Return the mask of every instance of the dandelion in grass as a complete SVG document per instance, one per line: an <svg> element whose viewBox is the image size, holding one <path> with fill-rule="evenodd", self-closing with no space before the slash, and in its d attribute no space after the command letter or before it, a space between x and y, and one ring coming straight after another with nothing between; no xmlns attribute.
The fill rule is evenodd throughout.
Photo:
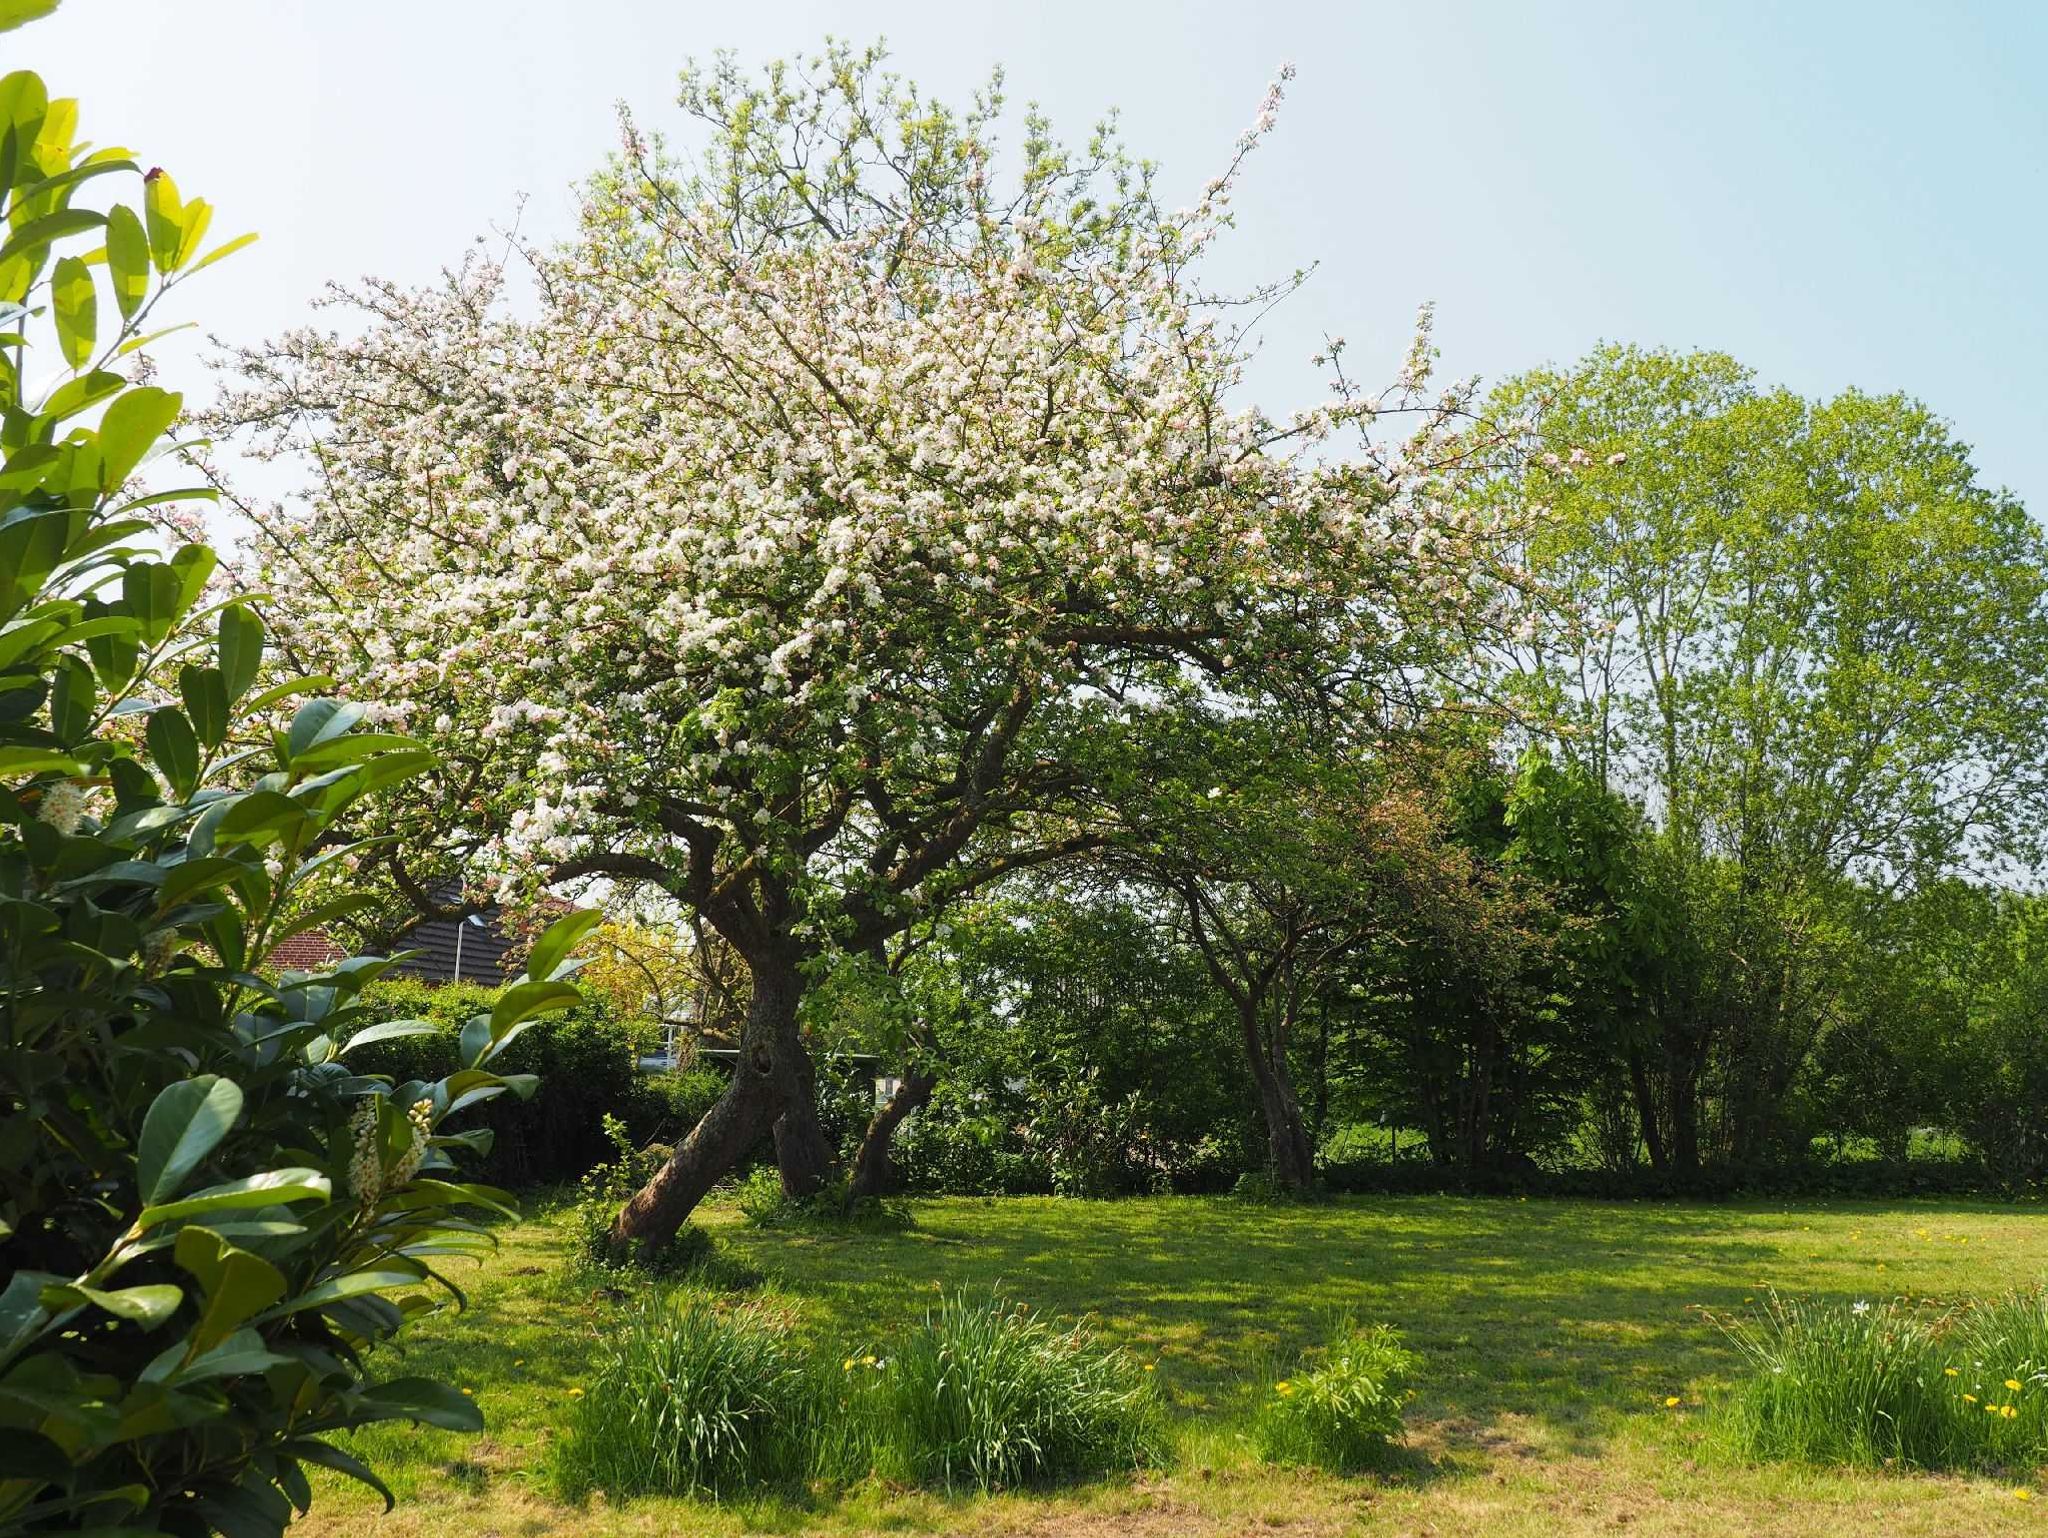
<svg viewBox="0 0 2048 1538"><path fill-rule="evenodd" d="M2008 1378L2005 1382L2005 1386L2009 1391L2016 1392L2021 1391L2023 1385L2018 1379L2012 1378Z"/></svg>
<svg viewBox="0 0 2048 1538"><path fill-rule="evenodd" d="M1964 1401L1971 1404L1975 1404L1979 1402L1978 1397L1972 1394L1965 1392L1961 1396Z"/></svg>
<svg viewBox="0 0 2048 1538"><path fill-rule="evenodd" d="M1675 1408L1681 1405L1682 1399L1678 1396L1668 1396L1664 1401L1666 1408Z"/></svg>
<svg viewBox="0 0 2048 1538"><path fill-rule="evenodd" d="M2025 1487L2014 1488L2012 1493L2014 1498L2021 1501L2030 1501L2033 1497L2033 1491Z"/></svg>

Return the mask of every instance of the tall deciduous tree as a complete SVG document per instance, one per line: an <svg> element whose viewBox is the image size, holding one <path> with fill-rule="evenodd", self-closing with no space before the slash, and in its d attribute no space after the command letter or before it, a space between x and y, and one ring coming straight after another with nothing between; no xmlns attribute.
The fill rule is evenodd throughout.
<svg viewBox="0 0 2048 1538"><path fill-rule="evenodd" d="M2040 530L2013 500L1980 486L1966 450L1923 405L1851 392L1823 403L1760 388L1732 358L1608 348L1568 371L1531 374L1504 387L1492 409L1530 418L1551 459L1608 460L1601 473L1551 481L1545 495L1554 515L1531 541L1529 566L1571 600L1587 623L1571 641L1532 645L1513 659L1528 690L1563 727L1563 750L1644 803L1660 824L1659 884L1678 918L1662 975L1644 991L1659 1031L1651 1062L1637 1064L1644 1132L1653 1155L1685 1171L1701 1162L1701 1096L1715 1097L1717 1153L1753 1159L1787 1134L1779 1113L1825 1029L1831 970L1848 963L1846 882L1891 891L2039 855L2048 772L2039 726L2048 713L2048 566ZM1528 489L1514 473L1492 483L1491 494L1519 500Z"/></svg>
<svg viewBox="0 0 2048 1538"><path fill-rule="evenodd" d="M1102 793L1135 738L1193 698L1259 701L1397 664L1423 610L1479 607L1478 526L1424 494L1463 394L1429 395L1426 340L1389 396L1365 398L1340 375L1328 403L1283 421L1231 401L1248 339L1195 273L1224 225L1236 170L1272 121L1278 86L1230 166L1188 210L1171 211L1106 131L1073 153L1030 117L1011 179L998 174L995 92L954 114L880 71L878 54L838 51L750 82L728 67L685 77L682 101L710 142L688 175L628 128L626 151L592 189L583 234L563 252L531 255L538 313L515 320L497 267L474 262L432 293L371 288L364 335L294 334L243 359L247 384L226 410L273 452L309 454L320 472L288 509L259 509L265 587L280 594L294 644L442 745L451 768L433 821L469 833L509 880L651 882L699 913L747 959L752 1003L732 1087L619 1218L622 1244L667 1235L753 1140L774 1125L785 1187L801 1195L828 1173L797 1010L814 960L834 947L859 954L998 877L1093 846L1102 836ZM1420 413L1404 443L1374 443L1365 430L1395 407Z"/></svg>

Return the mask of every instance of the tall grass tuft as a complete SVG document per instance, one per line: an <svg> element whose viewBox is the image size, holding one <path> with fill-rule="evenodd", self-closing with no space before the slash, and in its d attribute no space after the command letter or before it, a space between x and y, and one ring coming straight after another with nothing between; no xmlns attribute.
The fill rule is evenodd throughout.
<svg viewBox="0 0 2048 1538"><path fill-rule="evenodd" d="M749 1486L798 1477L804 1472L817 1401L814 1376L781 1321L755 1307L723 1313L701 1298L651 1300L629 1316L585 1385L552 1466L556 1490L566 1498L579 1501L599 1489L615 1500L645 1493L727 1495Z"/></svg>
<svg viewBox="0 0 2048 1538"><path fill-rule="evenodd" d="M1753 1369L1729 1410L1727 1426L1739 1450L1758 1458L1938 1469L1996 1469L2035 1465L2048 1458L2048 1294L2036 1292L1939 1312L1904 1304L1770 1299L1758 1317L1723 1325Z"/></svg>
<svg viewBox="0 0 2048 1538"><path fill-rule="evenodd" d="M849 1376L864 1375L863 1396L873 1421L875 1467L904 1479L951 1490L967 1484L985 1492L1157 1463L1163 1448L1163 1420L1158 1397L1139 1364L1122 1350L1104 1349L1081 1325L1058 1326L1033 1317L1025 1304L958 1294L944 1299L885 1356L864 1354L843 1364Z"/></svg>
<svg viewBox="0 0 2048 1538"><path fill-rule="evenodd" d="M1364 1329L1347 1328L1333 1345L1305 1352L1297 1369L1275 1383L1255 1418L1255 1437L1261 1456L1271 1463L1313 1466L1340 1472L1370 1465L1402 1431L1402 1411L1414 1395L1412 1379L1420 1363L1389 1326L1379 1325Z"/></svg>

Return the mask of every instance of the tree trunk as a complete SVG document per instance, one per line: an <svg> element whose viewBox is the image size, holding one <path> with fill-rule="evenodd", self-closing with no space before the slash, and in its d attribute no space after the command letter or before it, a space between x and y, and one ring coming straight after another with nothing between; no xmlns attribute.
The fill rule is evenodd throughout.
<svg viewBox="0 0 2048 1538"><path fill-rule="evenodd" d="M1668 1169L1670 1160L1663 1138L1654 1093L1642 1053L1632 1047L1627 1054L1630 1078L1641 1133L1653 1170L1661 1173Z"/></svg>
<svg viewBox="0 0 2048 1538"><path fill-rule="evenodd" d="M656 1248L674 1237L701 1199L747 1152L784 1112L794 1091L810 1087L809 1061L795 1025L802 984L792 959L777 955L748 958L753 987L732 1082L661 1169L622 1208L611 1229L611 1242L618 1251Z"/></svg>
<svg viewBox="0 0 2048 1538"><path fill-rule="evenodd" d="M1674 1067L1669 1082L1667 1100L1672 1163L1677 1172L1683 1175L1696 1175L1700 1170L1698 1114L1698 1104L1694 1078L1690 1065L1682 1064Z"/></svg>
<svg viewBox="0 0 2048 1538"><path fill-rule="evenodd" d="M794 1051L788 1054L789 1074L781 1112L772 1129L783 1193L794 1200L808 1197L821 1190L830 1178L836 1154L824 1132L818 1115L815 1067L799 1036L791 1029Z"/></svg>
<svg viewBox="0 0 2048 1538"><path fill-rule="evenodd" d="M1269 1135L1269 1163L1275 1183L1288 1191L1305 1192L1312 1186L1314 1171L1313 1151L1285 1059L1284 1037L1270 1037L1261 1027L1259 1016L1263 1000L1255 993L1239 1003L1243 1041Z"/></svg>
<svg viewBox="0 0 2048 1538"><path fill-rule="evenodd" d="M935 1070L910 1067L895 1092L875 1113L865 1133L856 1158L848 1192L848 1206L864 1198L884 1194L891 1176L891 1147L896 1131L905 1120L928 1104L939 1080Z"/></svg>

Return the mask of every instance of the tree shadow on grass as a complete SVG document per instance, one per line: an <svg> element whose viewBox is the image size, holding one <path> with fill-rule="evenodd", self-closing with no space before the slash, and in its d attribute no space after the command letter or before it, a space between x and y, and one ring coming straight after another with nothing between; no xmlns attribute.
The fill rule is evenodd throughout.
<svg viewBox="0 0 2048 1538"><path fill-rule="evenodd" d="M1708 1206L1611 1205L1440 1198L1355 1198L1284 1208L1219 1200L942 1202L921 1205L917 1231L829 1252L754 1235L748 1249L827 1316L885 1330L911 1324L940 1291L996 1285L1047 1313L1089 1317L1104 1338L1153 1361L1178 1413L1242 1417L1280 1364L1353 1321L1392 1323L1425 1360L1414 1420L1433 1423L1447 1450L1487 1451L1491 1428L1520 1419L1541 1425L1553 1451L1596 1454L1624 1419L1656 1410L1692 1385L1731 1378L1739 1366L1732 1346L1700 1309L1736 1309L1786 1264L1783 1246L1744 1235L1742 1214Z"/></svg>

